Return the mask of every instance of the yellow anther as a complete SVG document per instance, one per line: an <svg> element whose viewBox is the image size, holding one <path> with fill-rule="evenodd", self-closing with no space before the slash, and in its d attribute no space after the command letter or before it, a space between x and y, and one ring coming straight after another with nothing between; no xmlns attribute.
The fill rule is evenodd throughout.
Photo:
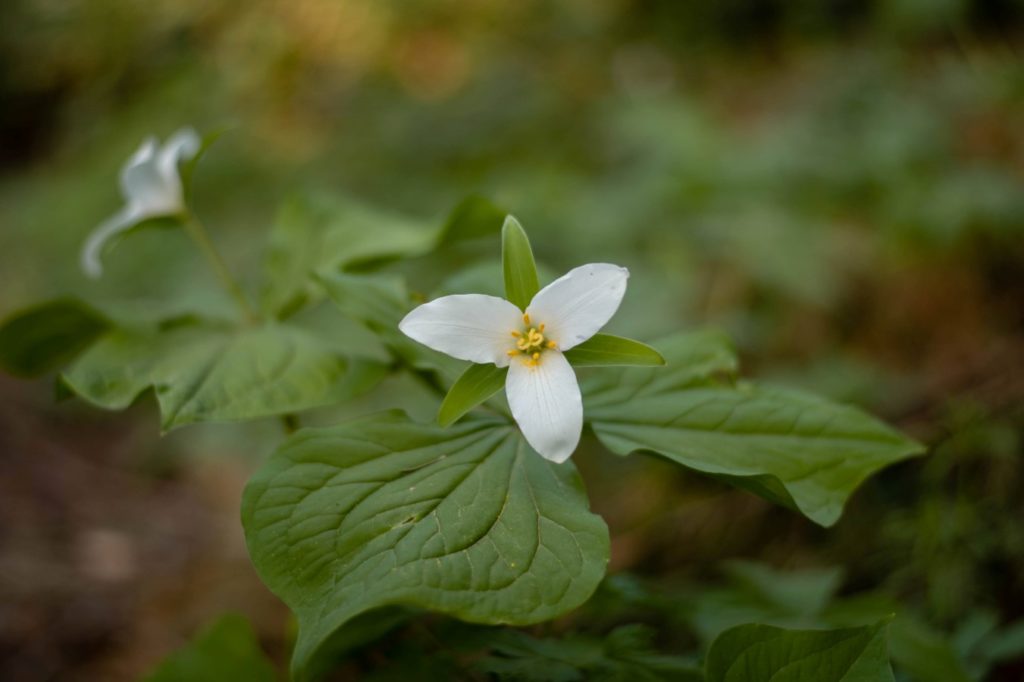
<svg viewBox="0 0 1024 682"><path fill-rule="evenodd" d="M512 357L518 354L518 351L514 350L510 350L506 352L509 357Z"/></svg>
<svg viewBox="0 0 1024 682"><path fill-rule="evenodd" d="M523 320L526 325L530 325L531 323L530 319L529 314L524 314L523 316Z"/></svg>
<svg viewBox="0 0 1024 682"><path fill-rule="evenodd" d="M534 361L539 360L540 356L540 353L538 352L534 352L532 355L532 357Z"/></svg>
<svg viewBox="0 0 1024 682"><path fill-rule="evenodd" d="M547 345L547 347L551 349L555 349L557 348L557 344L553 341L548 341L546 345Z"/></svg>
<svg viewBox="0 0 1024 682"><path fill-rule="evenodd" d="M539 332L543 332L545 329L545 325L546 324L542 323L537 328Z"/></svg>
<svg viewBox="0 0 1024 682"><path fill-rule="evenodd" d="M512 336L518 338L522 336L521 332L513 330L511 333Z"/></svg>

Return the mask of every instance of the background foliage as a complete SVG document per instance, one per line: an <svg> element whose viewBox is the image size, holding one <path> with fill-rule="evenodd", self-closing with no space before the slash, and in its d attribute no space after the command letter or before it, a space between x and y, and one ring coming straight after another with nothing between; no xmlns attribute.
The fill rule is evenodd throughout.
<svg viewBox="0 0 1024 682"><path fill-rule="evenodd" d="M162 319L196 309L215 319L233 312L181 233L169 229L134 233L111 251L103 280L87 282L77 269L77 249L89 230L117 207L116 169L147 133L168 134L184 123L226 131L197 171L196 206L249 291L275 310L293 301L292 264L263 249L272 225L278 235L342 195L391 210L388 246L423 248L394 237L410 219L441 227L452 205L473 190L512 210L528 226L539 259L554 272L588 260L615 260L634 271L624 308L607 331L644 339L712 324L735 338L744 367L758 378L857 402L928 443L932 455L891 467L860 490L837 525L826 532L799 516L653 458L609 458L586 446L574 459L586 479L592 506L611 526L612 576L582 613L534 630L479 634L437 617L394 618L385 641L348 647L340 679L401 679L403 666L525 678L562 669L568 677L665 668L681 676L718 633L747 621L792 628L868 626L896 612L888 631L897 677L914 680L1015 679L1021 675L1024 533L1020 521L1024 267L1024 76L1020 29L1024 11L1016 2L737 3L642 1L486 3L302 2L14 2L0 8L2 175L0 182L0 313L49 296L76 293L132 319ZM237 528L241 484L281 438L280 426L191 427L156 441L157 410L150 399L123 415L104 415L76 401L53 404L50 386L4 378L0 384L0 521L0 677L15 679L134 679L225 609L242 610L255 623L264 648L280 662L291 644L279 636L285 614L253 576ZM467 285L445 280L456 266L473 265L467 277L501 283L494 254L467 245L446 262L413 262L418 293ZM388 379L355 408L360 414L398 405L427 420L437 405L418 385ZM321 408L304 420L323 424L352 414ZM354 264L381 247L371 243L349 255ZM264 259L274 264L270 281L261 278Z"/></svg>

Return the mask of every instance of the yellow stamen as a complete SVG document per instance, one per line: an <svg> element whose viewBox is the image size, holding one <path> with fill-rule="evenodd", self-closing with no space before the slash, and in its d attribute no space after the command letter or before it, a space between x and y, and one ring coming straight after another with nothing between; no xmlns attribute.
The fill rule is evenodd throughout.
<svg viewBox="0 0 1024 682"><path fill-rule="evenodd" d="M518 351L514 350L510 350L506 352L509 357L512 357L519 354Z"/></svg>
<svg viewBox="0 0 1024 682"><path fill-rule="evenodd" d="M547 345L547 347L551 349L555 349L557 348L557 344L553 341L548 341L546 345Z"/></svg>
<svg viewBox="0 0 1024 682"><path fill-rule="evenodd" d="M539 360L540 354L539 352L534 352L532 355L532 357L534 361Z"/></svg>
<svg viewBox="0 0 1024 682"><path fill-rule="evenodd" d="M523 316L523 320L526 325L530 325L531 323L530 318L528 314L524 314Z"/></svg>
<svg viewBox="0 0 1024 682"><path fill-rule="evenodd" d="M518 338L522 336L521 332L513 330L511 333L512 336Z"/></svg>
<svg viewBox="0 0 1024 682"><path fill-rule="evenodd" d="M541 323L537 328L540 333L544 332L545 328L545 324L543 323Z"/></svg>

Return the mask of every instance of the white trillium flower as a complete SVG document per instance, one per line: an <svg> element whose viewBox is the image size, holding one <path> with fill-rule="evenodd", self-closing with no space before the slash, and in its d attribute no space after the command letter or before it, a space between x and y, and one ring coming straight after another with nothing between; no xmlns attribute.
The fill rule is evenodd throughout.
<svg viewBox="0 0 1024 682"><path fill-rule="evenodd" d="M575 268L538 292L524 311L505 299L478 294L445 296L417 307L402 320L398 328L408 336L429 347L458 359L510 368L506 380L506 394L513 415L527 441L542 457L555 462L563 462L572 455L580 439L583 419L582 397L574 371L563 353L592 337L612 318L621 303L629 274L627 269L616 265L597 263Z"/></svg>
<svg viewBox="0 0 1024 682"><path fill-rule="evenodd" d="M101 254L104 246L116 235L147 219L177 215L185 211L184 191L178 164L195 157L201 146L200 136L191 128L185 128L175 133L161 146L155 137L147 138L121 169L120 179L121 191L126 203L121 210L98 226L87 239L81 252L81 267L88 276L95 278L102 274Z"/></svg>

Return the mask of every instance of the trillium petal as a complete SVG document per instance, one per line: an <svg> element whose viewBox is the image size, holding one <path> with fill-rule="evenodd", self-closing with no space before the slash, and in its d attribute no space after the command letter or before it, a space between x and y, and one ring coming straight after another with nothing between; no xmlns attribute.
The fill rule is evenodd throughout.
<svg viewBox="0 0 1024 682"><path fill-rule="evenodd" d="M159 151L157 140L150 136L128 160L122 168L120 178L121 189L126 201L147 208L156 206L162 210L168 203L168 192L156 161Z"/></svg>
<svg viewBox="0 0 1024 682"><path fill-rule="evenodd" d="M522 328L522 311L507 300L492 296L471 294L446 296L422 305L410 312L399 324L400 330L411 338L431 348L456 358L482 364L493 363L500 367L510 364L507 352L514 347L514 339L510 332Z"/></svg>
<svg viewBox="0 0 1024 682"><path fill-rule="evenodd" d="M538 453L548 460L560 463L568 459L576 449L580 438L583 420L583 410L580 389L573 369L562 353L555 351L546 351L535 366L517 358L511 363L506 381L506 394L511 411L525 438Z"/></svg>
<svg viewBox="0 0 1024 682"><path fill-rule="evenodd" d="M89 236L83 246L80 257L80 264L86 275L92 278L99 278L102 274L102 269L101 257L104 246L116 235L132 227L146 217L136 206L130 204L99 225Z"/></svg>
<svg viewBox="0 0 1024 682"><path fill-rule="evenodd" d="M577 267L545 287L535 295L526 311L534 323L545 323L545 337L556 342L560 350L567 350L587 340L601 329L611 318L617 310L623 298L629 273L626 268L610 264L597 263Z"/></svg>
<svg viewBox="0 0 1024 682"><path fill-rule="evenodd" d="M199 152L202 142L195 130L189 127L181 129L172 135L165 143L159 152L157 160L158 169L167 184L175 184L180 188L181 182L179 172L179 164L184 161L190 160Z"/></svg>

